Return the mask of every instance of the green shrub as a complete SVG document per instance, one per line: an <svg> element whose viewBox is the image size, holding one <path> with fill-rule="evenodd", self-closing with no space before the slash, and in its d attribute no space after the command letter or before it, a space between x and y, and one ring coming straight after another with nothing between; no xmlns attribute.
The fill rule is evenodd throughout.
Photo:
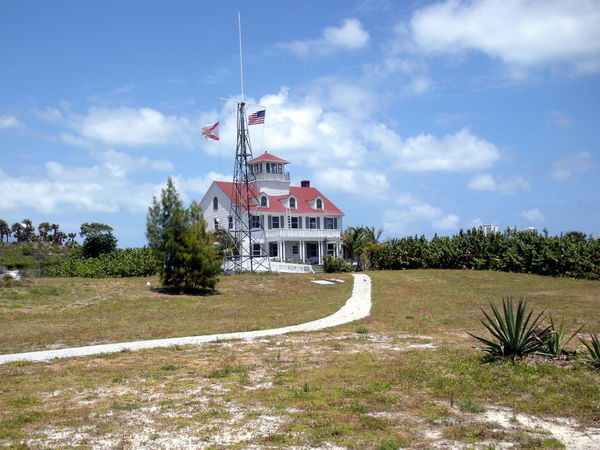
<svg viewBox="0 0 600 450"><path fill-rule="evenodd" d="M503 300L503 313L501 314L495 304L490 303L493 313L492 317L482 310L485 317L481 322L494 338L490 339L468 333L484 344L481 350L488 353L492 358L509 358L514 362L515 358L522 357L535 353L543 346L545 336L549 333L550 327L539 329L543 316L543 311L532 319L533 309L528 314L526 310L527 302L520 298L515 312L511 296Z"/></svg>
<svg viewBox="0 0 600 450"><path fill-rule="evenodd" d="M354 270L354 266L351 264L346 262L342 259L334 257L330 255L326 255L323 260L324 264L324 271L328 273L351 272Z"/></svg>
<svg viewBox="0 0 600 450"><path fill-rule="evenodd" d="M157 272L159 262L150 249L146 248L131 248L127 249L119 249L109 253L103 254L96 258L85 258L79 253L59 264L48 267L46 275L50 276L69 277L107 278L122 277L147 276L153 275Z"/></svg>
<svg viewBox="0 0 600 450"><path fill-rule="evenodd" d="M596 368L600 369L600 337L594 333L590 333L591 343L588 344L587 342L580 338L580 340L585 346L588 352L586 356L586 360Z"/></svg>
<svg viewBox="0 0 600 450"><path fill-rule="evenodd" d="M566 333L566 326L563 319L557 328L550 314L550 325L548 331L544 337L543 341L544 341L542 349L543 352L556 357L567 355L566 347L573 338L582 330L583 326L579 327L571 336L565 339Z"/></svg>

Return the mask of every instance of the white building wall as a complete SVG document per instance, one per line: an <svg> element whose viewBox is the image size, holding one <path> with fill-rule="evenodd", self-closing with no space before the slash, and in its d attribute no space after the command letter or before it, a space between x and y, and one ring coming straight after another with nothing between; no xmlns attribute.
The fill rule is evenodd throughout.
<svg viewBox="0 0 600 450"><path fill-rule="evenodd" d="M207 223L207 231L215 231L214 220L216 217L219 221L219 227L227 229L228 227L228 220L230 209L230 200L220 188L218 188L216 184L212 184L200 203L204 217ZM215 212L213 208L213 200L216 196L218 200L218 208Z"/></svg>

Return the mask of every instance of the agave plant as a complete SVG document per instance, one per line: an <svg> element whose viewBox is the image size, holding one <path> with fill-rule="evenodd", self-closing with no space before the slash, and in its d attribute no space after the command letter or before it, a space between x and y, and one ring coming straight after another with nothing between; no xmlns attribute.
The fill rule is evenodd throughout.
<svg viewBox="0 0 600 450"><path fill-rule="evenodd" d="M484 326L492 335L491 339L469 334L486 345L480 348L494 358L509 358L514 362L515 358L527 356L537 351L542 347L544 342L543 338L549 331L550 327L543 328L539 327L543 319L544 311L532 318L533 309L527 313L527 303L524 299L520 299L515 312L513 305L512 297L505 297L503 301L502 314L494 304L490 303L493 312L492 316L482 310L485 317L481 321Z"/></svg>
<svg viewBox="0 0 600 450"><path fill-rule="evenodd" d="M580 341L584 344L587 349L589 353L585 358L594 366L600 369L600 337L595 333L590 333L591 343L588 344L587 342L580 338Z"/></svg>
<svg viewBox="0 0 600 450"><path fill-rule="evenodd" d="M566 347L569 343L583 328L583 326L579 327L572 335L565 340L566 332L566 326L563 319L557 328L551 315L549 316L550 324L547 334L546 332L543 339L544 343L542 350L543 352L556 357L568 354Z"/></svg>

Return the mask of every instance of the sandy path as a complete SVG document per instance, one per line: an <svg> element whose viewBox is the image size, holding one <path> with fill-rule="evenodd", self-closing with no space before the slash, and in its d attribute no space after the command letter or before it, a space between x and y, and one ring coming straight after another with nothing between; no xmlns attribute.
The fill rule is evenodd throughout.
<svg viewBox="0 0 600 450"><path fill-rule="evenodd" d="M98 345L52 350L0 355L0 364L15 361L45 361L57 358L63 358L92 355L104 353L115 353L124 350L133 350L182 345L198 344L222 340L240 339L249 340L262 337L286 334L286 333L315 331L336 326L354 321L368 316L371 308L371 278L364 274L353 274L354 280L352 295L347 301L344 306L332 315L306 323L273 329L186 337L171 338Z"/></svg>

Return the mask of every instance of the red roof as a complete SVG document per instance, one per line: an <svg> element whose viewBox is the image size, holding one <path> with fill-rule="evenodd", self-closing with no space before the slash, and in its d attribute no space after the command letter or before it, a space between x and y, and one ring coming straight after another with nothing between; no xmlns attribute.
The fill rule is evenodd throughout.
<svg viewBox="0 0 600 450"><path fill-rule="evenodd" d="M252 163L264 161L275 162L279 163L288 164L289 162L284 160L269 153L265 151L262 155L259 156L252 159L249 163Z"/></svg>
<svg viewBox="0 0 600 450"><path fill-rule="evenodd" d="M285 213L286 209L283 201L294 195L296 199L296 204L297 208L289 210L290 212L304 214L342 215L345 214L315 188L311 187L290 187L290 195L268 196L269 200L269 207L263 207L254 206L251 209L255 211L259 211L277 213ZM233 201L233 182L213 182ZM319 210L313 208L309 202L316 201L317 197L323 199L323 209ZM254 188L252 194L258 198L263 195Z"/></svg>

